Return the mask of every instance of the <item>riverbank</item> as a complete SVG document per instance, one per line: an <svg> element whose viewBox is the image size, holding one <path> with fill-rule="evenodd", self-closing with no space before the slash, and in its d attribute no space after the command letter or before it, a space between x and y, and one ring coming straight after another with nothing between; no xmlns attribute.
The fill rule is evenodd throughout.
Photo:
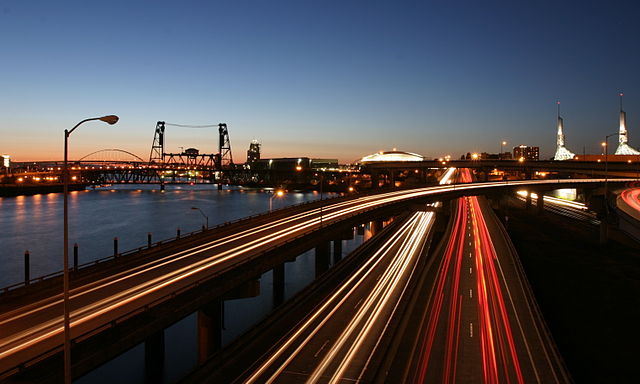
<svg viewBox="0 0 640 384"><path fill-rule="evenodd" d="M62 193L64 187L62 183L48 183L46 184L0 184L0 197L9 197L40 194L55 193ZM77 191L84 190L90 184L80 183L69 184L69 191Z"/></svg>

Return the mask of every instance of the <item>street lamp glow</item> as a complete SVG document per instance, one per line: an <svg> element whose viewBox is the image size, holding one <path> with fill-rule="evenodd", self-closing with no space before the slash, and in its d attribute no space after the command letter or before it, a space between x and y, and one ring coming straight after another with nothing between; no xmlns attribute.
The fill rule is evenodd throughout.
<svg viewBox="0 0 640 384"><path fill-rule="evenodd" d="M273 211L272 210L273 202L273 198L277 197L281 197L284 195L284 191L280 189L277 189L269 199L269 212Z"/></svg>

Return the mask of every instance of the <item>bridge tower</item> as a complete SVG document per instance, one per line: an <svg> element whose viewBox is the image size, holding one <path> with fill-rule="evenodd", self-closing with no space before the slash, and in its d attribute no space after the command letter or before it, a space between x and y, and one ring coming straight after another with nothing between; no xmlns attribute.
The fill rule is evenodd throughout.
<svg viewBox="0 0 640 384"><path fill-rule="evenodd" d="M164 163L164 141L165 121L158 121L156 126L152 148L151 150L149 162L152 163Z"/></svg>
<svg viewBox="0 0 640 384"><path fill-rule="evenodd" d="M233 166L233 162L230 141L226 122L218 124L219 137L219 141L218 164L216 164L220 170L229 168Z"/></svg>

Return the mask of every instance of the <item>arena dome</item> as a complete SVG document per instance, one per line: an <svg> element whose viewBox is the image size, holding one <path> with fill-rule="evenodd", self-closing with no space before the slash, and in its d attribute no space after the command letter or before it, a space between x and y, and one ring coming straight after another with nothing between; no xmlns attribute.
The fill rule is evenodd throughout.
<svg viewBox="0 0 640 384"><path fill-rule="evenodd" d="M408 161L423 161L424 157L420 155L413 153L401 151L397 151L383 151L379 152L363 157L360 161L360 163L381 162Z"/></svg>

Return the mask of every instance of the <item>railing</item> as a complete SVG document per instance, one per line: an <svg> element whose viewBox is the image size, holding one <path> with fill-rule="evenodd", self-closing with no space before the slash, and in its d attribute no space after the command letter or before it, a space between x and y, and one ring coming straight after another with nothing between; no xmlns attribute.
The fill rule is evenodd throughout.
<svg viewBox="0 0 640 384"><path fill-rule="evenodd" d="M329 202L332 203L337 201L336 199L346 198L343 196L336 196L320 200L312 200L276 209L269 212L264 212L244 217L218 224L204 230L197 230L162 240L152 243L151 246L143 246L81 264L77 265L77 271L83 270L89 267L95 266L102 263L136 254L140 254L147 250L154 249L161 245L165 245L171 242L191 237L195 235L209 232L220 229L224 227L253 220L260 217L266 217L274 213L282 213L288 210L294 210L306 205L323 202L319 205L325 205ZM29 285L62 276L64 271L60 270L55 272L37 277L24 281L0 288L0 295ZM368 195L369 193L347 195L351 198ZM69 268L76 273L75 268Z"/></svg>
<svg viewBox="0 0 640 384"><path fill-rule="evenodd" d="M224 227L230 225L253 220L259 217L266 217L275 212L281 213L287 210L295 210L305 205L316 204L323 206L337 201L340 199L345 199L368 196L391 190L412 189L414 188L391 188L389 189L379 189L375 191L371 191L333 197L321 200L314 200L292 205L275 210L271 212L266 212L253 215L222 223L207 229L205 232L219 229ZM196 230L174 238L165 239L152 244L151 248L147 246L140 247L82 264L78 266L78 270L85 269L105 262L145 251L157 247L166 243L184 238L188 238L194 235L203 233L203 230ZM8 286L0 289L0 295L16 289L24 287L32 283L36 283L51 279L63 275L62 270ZM548 179L548 182L540 185L551 185L557 181L558 184L580 182L581 179L562 179ZM518 183L511 183L507 180L502 182L506 186L514 185L525 187L525 185ZM472 183L456 183L451 185L455 191L455 185L474 184ZM610 183L624 180L609 179ZM623 181L628 181L632 179L626 179ZM604 182L604 179L597 181Z"/></svg>

